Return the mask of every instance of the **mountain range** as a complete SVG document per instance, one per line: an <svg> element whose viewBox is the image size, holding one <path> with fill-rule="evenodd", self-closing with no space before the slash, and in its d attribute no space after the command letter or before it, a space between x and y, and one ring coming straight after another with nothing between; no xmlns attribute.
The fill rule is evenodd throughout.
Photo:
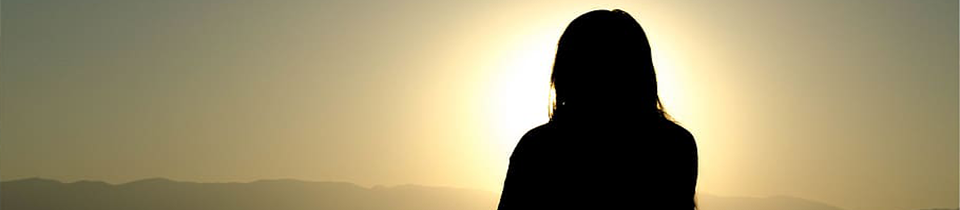
<svg viewBox="0 0 960 210"><path fill-rule="evenodd" d="M48 179L31 178L0 182L0 210L38 210L42 209L79 210L166 210L171 209L184 210L201 209L205 210L218 209L243 210L266 209L286 210L327 209L394 210L408 209L427 210L455 209L460 210L496 210L498 194L487 191L414 185L368 188L345 182L316 182L287 179L248 182L212 183L183 182L160 178L146 179L117 185L96 181L82 181L67 183ZM843 210L830 205L798 198L783 196L761 198L739 197L726 197L702 194L697 197L700 210Z"/></svg>

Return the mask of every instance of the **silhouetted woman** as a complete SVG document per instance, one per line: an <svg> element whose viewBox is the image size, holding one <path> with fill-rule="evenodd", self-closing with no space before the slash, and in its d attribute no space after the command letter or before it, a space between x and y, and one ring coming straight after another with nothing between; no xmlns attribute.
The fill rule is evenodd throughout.
<svg viewBox="0 0 960 210"><path fill-rule="evenodd" d="M573 20L560 38L550 83L555 91L555 102L552 106L550 121L527 132L518 143L512 155L499 206L499 210L524 209L693 209L697 174L697 154L696 143L689 132L669 119L662 107L657 92L657 86L650 46L642 28L629 14L620 10L595 10L582 15Z"/></svg>

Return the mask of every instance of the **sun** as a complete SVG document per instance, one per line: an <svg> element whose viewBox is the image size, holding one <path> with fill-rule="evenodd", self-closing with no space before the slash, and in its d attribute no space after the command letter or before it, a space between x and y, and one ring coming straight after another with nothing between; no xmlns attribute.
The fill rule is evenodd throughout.
<svg viewBox="0 0 960 210"><path fill-rule="evenodd" d="M555 45L548 45L528 42L523 46L518 46L517 51L506 59L502 68L501 76L497 78L495 95L497 115L495 121L500 132L498 136L500 147L510 152L524 132L536 126L547 122L552 90L549 85L549 77L556 49ZM677 81L679 76L675 64L671 58L668 49L656 49L652 53L658 79L658 93L668 111L682 110L682 91Z"/></svg>
<svg viewBox="0 0 960 210"><path fill-rule="evenodd" d="M681 83L681 68L673 58L674 52L670 50L669 45L657 45L651 42L652 48L652 57L657 78L657 83L658 95L666 111L676 120L682 119L685 114L678 112L673 112L679 110L685 110L687 105Z"/></svg>
<svg viewBox="0 0 960 210"><path fill-rule="evenodd" d="M531 129L548 122L552 94L549 80L557 49L557 42L566 26L564 21L534 22L512 29L523 29L510 33L517 35L502 36L492 39L483 45L481 52L485 52L481 58L482 62L480 69L485 77L482 87L483 97L479 101L479 118L483 124L483 144L493 158L488 159L489 169L499 172L507 169L509 158L516 145L525 133ZM680 87L681 67L672 58L679 56L666 45L651 40L652 54L658 80L658 91L664 105L673 118L682 121L686 114L677 110L684 110L684 98ZM502 184L502 173L491 173L492 176L501 178L498 182ZM559 21L565 18L554 18Z"/></svg>
<svg viewBox="0 0 960 210"><path fill-rule="evenodd" d="M504 50L505 54L499 60L497 68L498 73L493 80L494 90L491 96L494 103L492 120L499 150L503 152L510 152L525 132L548 121L548 108L550 101L550 93L549 78L556 48L556 41L559 37L559 31L543 30L536 33L530 33L509 45L511 49Z"/></svg>

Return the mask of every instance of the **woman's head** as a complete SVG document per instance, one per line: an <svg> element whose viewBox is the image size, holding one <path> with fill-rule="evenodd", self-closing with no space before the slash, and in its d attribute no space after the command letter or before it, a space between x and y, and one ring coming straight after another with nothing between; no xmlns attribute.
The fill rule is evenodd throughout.
<svg viewBox="0 0 960 210"><path fill-rule="evenodd" d="M552 106L551 119L558 115L579 115L583 116L596 115L610 116L610 114L645 117L665 117L657 93L656 79L651 54L651 49L643 29L628 13L620 10L595 10L579 16L570 23L559 40L551 81L551 85L555 91L555 102Z"/></svg>

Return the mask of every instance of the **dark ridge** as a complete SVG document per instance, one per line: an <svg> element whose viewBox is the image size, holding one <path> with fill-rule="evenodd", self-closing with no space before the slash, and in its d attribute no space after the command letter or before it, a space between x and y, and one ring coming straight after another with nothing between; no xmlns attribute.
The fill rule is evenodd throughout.
<svg viewBox="0 0 960 210"><path fill-rule="evenodd" d="M177 209L220 209L243 210L266 209L289 210L326 209L369 209L392 210L408 209L431 210L451 209L472 210L488 210L497 208L497 193L459 188L424 186L411 184L394 186L378 186L367 188L348 182L324 182L287 179L263 180L243 183L236 182L205 183L176 181L163 178L153 178L115 185L97 181L80 181L69 183L44 178L29 178L0 182L0 210L56 209L95 210L122 210L127 209L150 210ZM756 197L726 197L700 193L697 198L700 209L712 210L844 210L821 202L788 196ZM956 208L931 208L921 210L960 210ZM556 183L560 187L566 184Z"/></svg>
<svg viewBox="0 0 960 210"><path fill-rule="evenodd" d="M27 183L47 183L56 184L63 183L57 180L34 177L30 178L19 179L13 180L4 181L0 182L1 183L16 182Z"/></svg>
<svg viewBox="0 0 960 210"><path fill-rule="evenodd" d="M496 205L496 194L485 191L410 185L391 187L365 188L355 184L346 182L314 182L289 179L263 180L244 183L233 182L215 183L182 182L161 178L144 179L122 184L113 185L102 182L86 181L67 183L46 179L34 178L0 182L0 209L7 210L52 209L99 210L122 210L127 209L150 210L177 209L220 209L243 210L268 209L289 210L326 209L406 209L437 210L446 209L485 210L494 209Z"/></svg>
<svg viewBox="0 0 960 210"><path fill-rule="evenodd" d="M120 184L120 186L129 186L142 185L163 184L180 183L184 183L182 182L176 181L165 178L161 178L157 177L158 178L150 178L133 181L126 183Z"/></svg>

